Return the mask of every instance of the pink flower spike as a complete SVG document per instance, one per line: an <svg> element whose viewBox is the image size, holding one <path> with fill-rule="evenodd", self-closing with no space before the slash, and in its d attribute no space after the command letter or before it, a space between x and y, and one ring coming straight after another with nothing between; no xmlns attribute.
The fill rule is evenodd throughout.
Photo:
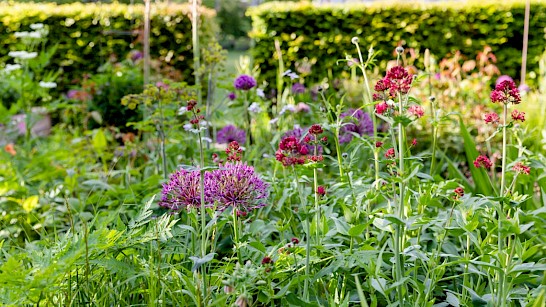
<svg viewBox="0 0 546 307"><path fill-rule="evenodd" d="M493 165L489 158L488 157L484 155L479 155L474 162L474 166L477 168L483 167L487 169L490 169Z"/></svg>
<svg viewBox="0 0 546 307"><path fill-rule="evenodd" d="M524 122L525 120L525 112L521 112L517 110L513 110L513 112L511 114L513 120L516 121L520 120L518 121Z"/></svg>
<svg viewBox="0 0 546 307"><path fill-rule="evenodd" d="M411 105L408 109L408 113L417 117L417 118L421 118L424 114L424 110L421 106L417 105Z"/></svg>
<svg viewBox="0 0 546 307"><path fill-rule="evenodd" d="M512 168L512 170L516 172L516 173L528 175L530 174L530 167L526 166L521 162L517 162Z"/></svg>
<svg viewBox="0 0 546 307"><path fill-rule="evenodd" d="M490 124L495 124L499 123L500 119L500 118L497 113L491 112L493 113L488 113L484 115L484 119L485 123Z"/></svg>

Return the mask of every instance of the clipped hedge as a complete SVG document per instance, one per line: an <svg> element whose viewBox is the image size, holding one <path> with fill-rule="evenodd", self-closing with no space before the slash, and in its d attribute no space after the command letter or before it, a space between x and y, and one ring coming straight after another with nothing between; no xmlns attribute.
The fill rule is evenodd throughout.
<svg viewBox="0 0 546 307"><path fill-rule="evenodd" d="M253 28L251 35L255 42L252 52L255 63L262 69L262 77L271 82L275 77L277 62L275 54L274 42L277 38L281 44L285 67L294 69L294 63L307 57L314 64L310 78L314 81L318 81L327 76L331 68L335 74L344 68L335 61L345 58L345 54L356 56L356 48L351 43L351 37L358 36L365 58L368 48L373 44L373 49L383 52L377 57L383 67L386 62L395 58L392 52L399 45L412 48L421 53L428 47L436 57L441 58L457 50L469 58L475 58L478 52L483 50L486 45L490 46L497 58L497 65L502 73L516 77L520 75L521 55L523 40L525 1L508 0L504 1L464 1L464 3L450 2L423 4L392 3L328 5L314 5L308 2L298 3L267 3L246 11L253 19ZM538 60L546 48L546 1L532 0L531 11L527 68L529 72L538 70Z"/></svg>
<svg viewBox="0 0 546 307"><path fill-rule="evenodd" d="M48 45L58 44L58 49L48 69L62 68L61 83L77 78L86 73L95 73L98 68L113 56L120 58L125 57L130 50L142 48L141 29L143 29L143 17L144 9L142 5L108 4L85 4L77 3L64 5L27 3L19 4L0 3L0 44L3 48L0 52L0 61L11 61L7 55L10 50L16 50L17 39L13 34L18 31L31 31L29 26L34 23L45 23L49 28ZM189 81L193 80L193 61L191 29L191 8L189 4L152 5L150 50L151 56L179 69ZM201 7L201 40L203 45L214 37L215 25L213 21L215 11Z"/></svg>

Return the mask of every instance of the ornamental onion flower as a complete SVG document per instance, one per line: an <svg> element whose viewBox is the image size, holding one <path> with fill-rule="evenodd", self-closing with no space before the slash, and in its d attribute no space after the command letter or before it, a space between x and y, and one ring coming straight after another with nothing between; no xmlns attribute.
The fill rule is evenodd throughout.
<svg viewBox="0 0 546 307"><path fill-rule="evenodd" d="M353 133L357 134L361 136L365 135L372 135L374 127L373 126L373 122L369 114L360 109L356 110L354 109L350 109L343 113L342 113L340 117L350 121L341 127L339 139L339 143L346 143L350 142L353 138Z"/></svg>
<svg viewBox="0 0 546 307"><path fill-rule="evenodd" d="M251 76L243 74L237 77L234 82L234 87L238 90L248 91L249 90L256 86L257 84L256 80Z"/></svg>
<svg viewBox="0 0 546 307"><path fill-rule="evenodd" d="M220 165L220 169L212 171L209 176L210 181L206 182L208 187L209 195L211 195L217 205L218 210L223 211L230 207L238 212L248 212L254 209L265 206L264 202L268 195L268 186L255 172L253 167L241 162L233 163L228 163Z"/></svg>
<svg viewBox="0 0 546 307"><path fill-rule="evenodd" d="M240 144L244 144L246 139L246 134L245 130L241 129L238 128L233 125L228 125L223 128L217 132L217 142L220 144L228 144L234 141L238 142Z"/></svg>
<svg viewBox="0 0 546 307"><path fill-rule="evenodd" d="M180 169L171 175L167 183L163 184L162 195L159 204L161 206L176 211L182 209L200 208L201 204L200 193L200 171L198 170L188 171L184 169ZM204 176L205 196L205 204L208 208L212 203L211 191L210 188L211 184L210 173L205 172Z"/></svg>

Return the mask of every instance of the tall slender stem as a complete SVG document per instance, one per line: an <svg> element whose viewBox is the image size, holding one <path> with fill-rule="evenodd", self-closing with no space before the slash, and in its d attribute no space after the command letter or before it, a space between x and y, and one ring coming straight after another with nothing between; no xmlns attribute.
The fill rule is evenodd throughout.
<svg viewBox="0 0 546 307"><path fill-rule="evenodd" d="M233 207L232 212L233 221L234 237L233 239L238 261L242 266L243 264L242 257L239 248L239 238L240 240L239 231L240 231L238 226L239 226L238 222L237 211L235 207Z"/></svg>
<svg viewBox="0 0 546 307"><path fill-rule="evenodd" d="M206 255L207 242L206 237L206 209L205 205L204 184L204 153L202 137L200 131L198 134L199 141L200 157L200 200L201 230L201 256L203 259ZM207 264L205 263L201 266L202 272L203 287L202 291L203 295L203 304L205 304L207 295L206 272Z"/></svg>
<svg viewBox="0 0 546 307"><path fill-rule="evenodd" d="M305 300L308 301L309 299L309 286L310 264L310 251L311 247L310 240L310 223L309 218L307 215L308 211L307 210L307 203L302 190L296 170L293 165L292 168L295 180L296 187L298 191L298 194L300 198L301 206L306 216L305 220L306 228L306 250L305 269L305 273L306 277L304 280L304 293L303 295Z"/></svg>
<svg viewBox="0 0 546 307"><path fill-rule="evenodd" d="M314 179L313 183L314 193L315 211L316 225L315 231L316 235L316 244L320 246L320 230L321 220L320 222L321 217L319 204L318 183L318 179L317 168L313 168L313 175ZM318 144L315 144L314 149L314 156L318 156ZM315 142L318 142L318 137L319 136L315 135Z"/></svg>
<svg viewBox="0 0 546 307"><path fill-rule="evenodd" d="M498 306L505 307L504 290L506 280L505 273L505 268L502 268L502 262L501 258L504 248L504 239L502 235L502 221L504 213L503 212L503 201L501 200L499 204L498 219L498 257L501 264L502 269L498 274L499 281L498 298ZM508 105L507 103L503 103L503 123L502 158L501 181L500 193L500 197L504 197L505 193L505 183L506 161L507 150L506 146L507 140L507 127Z"/></svg>
<svg viewBox="0 0 546 307"><path fill-rule="evenodd" d="M201 78L199 70L200 70L200 59L199 34L198 30L199 22L198 7L200 0L192 0L192 35L193 53L195 81L195 85L197 89L197 100L198 104L202 101L201 87Z"/></svg>
<svg viewBox="0 0 546 307"><path fill-rule="evenodd" d="M398 283L403 277L401 247L403 232L402 226L397 224L395 235L395 259L396 263L395 268L395 279ZM402 178L405 176L404 158L404 130L402 123L398 123L398 145L399 167L399 177ZM405 191L405 184L403 180L400 180L399 185L399 203L397 209L397 217L401 220L403 219ZM397 286L398 298L401 305L403 300L404 296L402 283ZM401 95L399 93L399 112L402 114L403 107Z"/></svg>

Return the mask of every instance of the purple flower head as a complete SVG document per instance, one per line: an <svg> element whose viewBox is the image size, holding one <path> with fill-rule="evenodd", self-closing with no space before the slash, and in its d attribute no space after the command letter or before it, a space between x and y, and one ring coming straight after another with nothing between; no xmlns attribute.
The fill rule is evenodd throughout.
<svg viewBox="0 0 546 307"><path fill-rule="evenodd" d="M217 132L217 142L220 144L228 144L234 141L238 142L240 144L244 144L246 139L246 132L242 129L240 129L232 125L228 125L223 128Z"/></svg>
<svg viewBox="0 0 546 307"><path fill-rule="evenodd" d="M248 212L254 209L266 206L263 202L268 196L268 185L262 181L255 172L253 167L249 166L245 163L238 162L236 163L228 163L220 165L220 169L212 171L210 178L210 191L216 201L218 210L223 211L230 207L238 212Z"/></svg>
<svg viewBox="0 0 546 307"><path fill-rule="evenodd" d="M234 92L230 92L227 97L228 97L228 99L232 101L236 99L237 96L236 95Z"/></svg>
<svg viewBox="0 0 546 307"><path fill-rule="evenodd" d="M361 110L350 109L345 112L341 114L341 118L346 118L345 121L346 122L342 127L340 132L339 141L341 143L347 143L352 140L354 135L350 132L357 134L361 136L365 134L369 135L373 135L373 122L369 114Z"/></svg>
<svg viewBox="0 0 546 307"><path fill-rule="evenodd" d="M518 87L518 91L521 93L528 93L530 91L530 87L529 86L525 84L522 84Z"/></svg>
<svg viewBox="0 0 546 307"><path fill-rule="evenodd" d="M73 89L72 89L68 91L66 95L68 99L76 99L77 95L78 97L79 90Z"/></svg>
<svg viewBox="0 0 546 307"><path fill-rule="evenodd" d="M498 77L495 83L496 86L500 84L501 82L505 81L509 81L513 82L513 80L510 76L506 75L502 75Z"/></svg>
<svg viewBox="0 0 546 307"><path fill-rule="evenodd" d="M292 87L292 93L295 94L300 94L305 93L306 88L305 87L303 84L299 83L294 83Z"/></svg>
<svg viewBox="0 0 546 307"><path fill-rule="evenodd" d="M143 58L143 53L141 51L137 50L132 50L130 53L130 59L134 62L135 62Z"/></svg>
<svg viewBox="0 0 546 307"><path fill-rule="evenodd" d="M282 137L281 139L283 139L287 137L294 137L306 147L308 153L314 153L314 145L307 143L303 142L304 141L304 137L308 134L308 128L304 129L298 126L294 126L294 129L286 132ZM317 149L317 153L320 154L322 153L322 146L318 145Z"/></svg>
<svg viewBox="0 0 546 307"><path fill-rule="evenodd" d="M251 89L257 85L257 83L255 79L251 76L243 74L237 77L234 82L234 87L238 90L242 90L247 91Z"/></svg>
<svg viewBox="0 0 546 307"><path fill-rule="evenodd" d="M163 185L161 200L159 201L159 205L166 208L177 211L183 208L189 209L194 208L200 208L201 204L200 197L200 171L198 170L189 171L181 169L171 174L168 182ZM205 203L208 208L211 204L213 198L211 192L211 175L209 172L205 172L204 180L205 192Z"/></svg>

